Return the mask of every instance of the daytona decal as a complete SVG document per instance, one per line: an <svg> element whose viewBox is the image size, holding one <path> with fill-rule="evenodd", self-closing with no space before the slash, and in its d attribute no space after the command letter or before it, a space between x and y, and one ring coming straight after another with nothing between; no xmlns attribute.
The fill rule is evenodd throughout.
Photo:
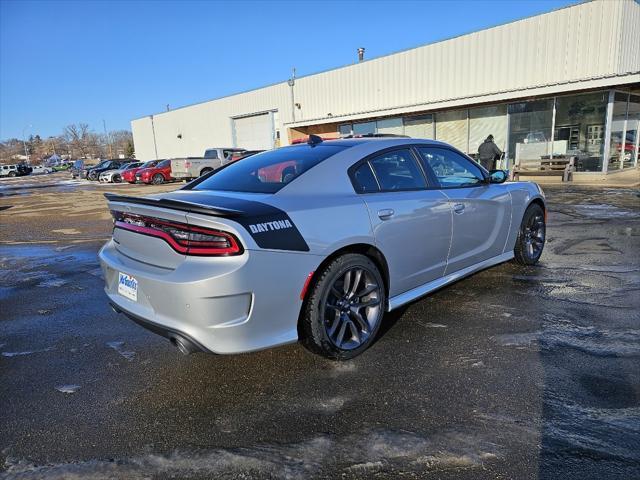
<svg viewBox="0 0 640 480"><path fill-rule="evenodd" d="M293 226L289 220L280 220L278 221L268 222L256 224L250 224L249 227L251 233L257 233L290 228L293 228Z"/></svg>

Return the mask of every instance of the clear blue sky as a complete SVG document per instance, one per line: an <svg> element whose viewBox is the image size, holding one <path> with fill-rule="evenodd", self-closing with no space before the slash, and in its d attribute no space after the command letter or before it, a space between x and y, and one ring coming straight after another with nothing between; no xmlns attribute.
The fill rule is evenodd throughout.
<svg viewBox="0 0 640 480"><path fill-rule="evenodd" d="M66 124L84 122L101 132L103 118L109 130L129 129L131 119L165 110L167 104L174 108L286 80L295 65L300 76L352 63L357 59L356 47L366 46L366 58L372 58L559 8L576 2L571 0L487 1L326 1L322 2L288 1L217 2L213 1L56 1L0 0L0 139L22 136L23 129L30 124L24 134L56 135ZM509 68L497 63L496 68Z"/></svg>

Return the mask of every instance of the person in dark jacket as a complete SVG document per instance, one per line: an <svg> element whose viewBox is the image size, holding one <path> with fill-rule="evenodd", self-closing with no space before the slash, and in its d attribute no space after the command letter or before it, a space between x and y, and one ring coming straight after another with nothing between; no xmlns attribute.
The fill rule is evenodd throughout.
<svg viewBox="0 0 640 480"><path fill-rule="evenodd" d="M502 156L502 152L497 146L494 142L494 138L493 135L489 135L482 144L478 147L478 159L480 164L488 170L492 170L494 167L495 160L498 160Z"/></svg>

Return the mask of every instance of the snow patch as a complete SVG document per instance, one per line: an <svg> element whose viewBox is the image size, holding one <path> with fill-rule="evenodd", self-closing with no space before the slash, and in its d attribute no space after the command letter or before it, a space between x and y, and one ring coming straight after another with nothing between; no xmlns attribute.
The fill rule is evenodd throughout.
<svg viewBox="0 0 640 480"><path fill-rule="evenodd" d="M112 341L106 343L107 346L113 349L129 361L133 361L135 357L136 353L133 351L129 351L124 349L124 341Z"/></svg>

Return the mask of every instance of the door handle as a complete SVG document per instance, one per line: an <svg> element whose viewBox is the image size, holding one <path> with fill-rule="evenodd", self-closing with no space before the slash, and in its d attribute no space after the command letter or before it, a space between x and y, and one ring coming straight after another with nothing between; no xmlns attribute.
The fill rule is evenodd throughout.
<svg viewBox="0 0 640 480"><path fill-rule="evenodd" d="M378 211L378 217L382 220L386 220L392 217L395 213L393 209L382 209Z"/></svg>
<svg viewBox="0 0 640 480"><path fill-rule="evenodd" d="M465 209L465 205L461 203L456 203L458 204L454 204L453 208L454 212L458 214L462 214L463 213Z"/></svg>

